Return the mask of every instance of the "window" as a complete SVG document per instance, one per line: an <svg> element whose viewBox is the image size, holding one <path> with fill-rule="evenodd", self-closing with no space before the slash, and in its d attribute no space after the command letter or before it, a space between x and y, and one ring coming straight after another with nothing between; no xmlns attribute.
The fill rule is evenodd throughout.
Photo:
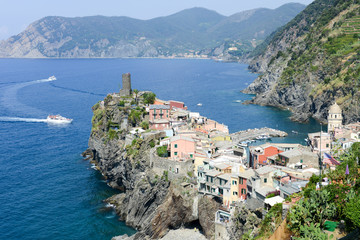
<svg viewBox="0 0 360 240"><path fill-rule="evenodd" d="M176 157L178 153L176 152L174 152L174 154Z"/></svg>
<svg viewBox="0 0 360 240"><path fill-rule="evenodd" d="M264 183L267 183L267 178L264 178Z"/></svg>
<svg viewBox="0 0 360 240"><path fill-rule="evenodd" d="M179 146L176 144L174 144L174 147L177 148Z"/></svg>
<svg viewBox="0 0 360 240"><path fill-rule="evenodd" d="M300 159L300 163L303 163L303 159Z"/></svg>
<svg viewBox="0 0 360 240"><path fill-rule="evenodd" d="M190 158L193 158L193 154L190 154Z"/></svg>
<svg viewBox="0 0 360 240"><path fill-rule="evenodd" d="M211 178L211 183L213 183L213 177L209 177Z"/></svg>
<svg viewBox="0 0 360 240"><path fill-rule="evenodd" d="M232 183L232 185L237 185L237 181L233 180Z"/></svg>
<svg viewBox="0 0 360 240"><path fill-rule="evenodd" d="M246 189L241 189L241 194L246 195Z"/></svg>
<svg viewBox="0 0 360 240"><path fill-rule="evenodd" d="M240 178L240 184L243 184L243 178Z"/></svg>
<svg viewBox="0 0 360 240"><path fill-rule="evenodd" d="M329 146L329 144L326 144L326 148L330 147Z"/></svg>
<svg viewBox="0 0 360 240"><path fill-rule="evenodd" d="M237 196L238 194L238 192L234 191L233 192L233 196Z"/></svg>

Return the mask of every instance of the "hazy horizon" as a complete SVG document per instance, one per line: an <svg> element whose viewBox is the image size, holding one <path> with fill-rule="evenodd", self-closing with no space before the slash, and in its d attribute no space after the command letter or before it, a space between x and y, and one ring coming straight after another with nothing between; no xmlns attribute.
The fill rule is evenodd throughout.
<svg viewBox="0 0 360 240"><path fill-rule="evenodd" d="M308 5L314 0L276 0L264 2L265 1L257 0L243 2L232 0L217 1L215 0L199 0L195 1L185 0L177 2L171 2L164 0L154 0L150 2L143 0L135 0L128 2L117 0L107 0L102 2L93 0L80 0L74 1L66 0L55 2L44 0L24 1L26 0L14 0L2 4L0 11L0 40L4 40L23 31L27 26L35 21L47 16L81 17L98 15L109 16L125 16L133 18L145 20L170 15L181 11L187 9L195 7L201 7L215 11L225 16L229 16L233 14L247 10L263 7L273 9L285 4L294 2Z"/></svg>

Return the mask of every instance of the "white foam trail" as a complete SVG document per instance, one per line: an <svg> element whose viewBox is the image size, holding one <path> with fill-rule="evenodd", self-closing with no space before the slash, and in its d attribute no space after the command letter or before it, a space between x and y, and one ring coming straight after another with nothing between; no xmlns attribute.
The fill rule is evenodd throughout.
<svg viewBox="0 0 360 240"><path fill-rule="evenodd" d="M11 117L0 117L0 121L5 122L47 122L47 119L28 118Z"/></svg>
<svg viewBox="0 0 360 240"><path fill-rule="evenodd" d="M1 95L0 100L1 105L9 110L11 111L9 112L17 113L22 115L26 114L27 116L30 112L33 115L45 115L46 113L36 108L31 107L20 102L17 98L17 94L20 89L34 84L54 81L56 80L48 79L39 79L41 80L36 80L32 81L19 83L14 85L7 86L1 89L2 91Z"/></svg>

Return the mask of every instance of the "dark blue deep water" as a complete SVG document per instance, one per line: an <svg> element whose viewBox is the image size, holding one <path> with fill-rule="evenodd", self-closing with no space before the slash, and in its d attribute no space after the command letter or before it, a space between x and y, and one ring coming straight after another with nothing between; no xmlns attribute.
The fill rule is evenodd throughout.
<svg viewBox="0 0 360 240"><path fill-rule="evenodd" d="M132 75L132 87L142 90L153 90L160 99L167 100L171 99L184 101L190 110L199 112L203 115L228 125L231 132L252 128L268 126L290 132L295 129L300 134L291 134L286 138L272 141L302 142L308 132L319 131L319 125L312 121L308 125L291 122L288 118L290 113L273 108L250 105L243 105L239 103L252 97L239 92L255 79L256 75L249 73L246 65L231 63L221 63L208 60L121 59L68 59L64 60L28 59L0 59L0 138L1 142L0 159L0 239L109 239L113 236L126 233L131 234L135 232L118 221L113 211L105 206L101 201L117 192L106 186L99 173L93 170L88 162L84 161L80 155L86 149L91 126L91 106L105 97L107 93L118 91L121 86L121 74L129 71ZM49 114L59 114L74 119L73 123L67 126L55 126L40 122ZM58 80L51 82L42 82L37 80L45 79L54 74ZM202 108L196 105L202 103Z"/></svg>

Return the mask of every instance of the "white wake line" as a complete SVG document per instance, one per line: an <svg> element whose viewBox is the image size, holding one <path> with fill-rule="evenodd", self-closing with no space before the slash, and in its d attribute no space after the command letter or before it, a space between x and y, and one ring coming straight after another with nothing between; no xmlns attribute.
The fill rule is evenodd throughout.
<svg viewBox="0 0 360 240"><path fill-rule="evenodd" d="M28 118L12 117L0 117L0 121L5 122L47 122L47 119Z"/></svg>

